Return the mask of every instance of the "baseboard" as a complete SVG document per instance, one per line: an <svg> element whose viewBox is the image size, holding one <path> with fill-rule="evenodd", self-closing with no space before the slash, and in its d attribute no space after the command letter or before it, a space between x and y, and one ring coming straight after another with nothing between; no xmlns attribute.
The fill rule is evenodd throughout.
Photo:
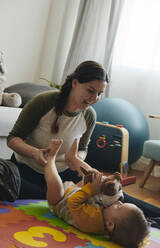
<svg viewBox="0 0 160 248"><path fill-rule="evenodd" d="M133 170L144 171L145 171L148 165L150 160L142 156L141 156L139 160L132 164L131 167ZM151 174L152 176L156 177L160 177L160 166L156 165L158 166L155 166Z"/></svg>

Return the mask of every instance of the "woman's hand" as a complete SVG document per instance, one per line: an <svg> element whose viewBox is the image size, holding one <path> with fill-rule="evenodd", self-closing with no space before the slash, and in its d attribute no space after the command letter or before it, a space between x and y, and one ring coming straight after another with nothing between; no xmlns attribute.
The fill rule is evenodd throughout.
<svg viewBox="0 0 160 248"><path fill-rule="evenodd" d="M25 143L21 138L17 137L15 137L8 142L8 146L14 151L21 155L35 160L35 161L38 165L45 166L47 162L46 155L49 148L47 147L43 149L39 149L30 145Z"/></svg>
<svg viewBox="0 0 160 248"><path fill-rule="evenodd" d="M43 166L44 168L45 164L46 166L47 160L46 156L48 151L48 146L47 148L41 149L35 149L33 154L33 158L37 164Z"/></svg>

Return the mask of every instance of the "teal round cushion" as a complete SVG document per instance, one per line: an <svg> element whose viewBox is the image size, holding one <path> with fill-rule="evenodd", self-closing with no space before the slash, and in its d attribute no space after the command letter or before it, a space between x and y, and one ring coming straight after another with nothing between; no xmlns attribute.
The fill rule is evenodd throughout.
<svg viewBox="0 0 160 248"><path fill-rule="evenodd" d="M143 150L143 154L142 154L143 156L151 159L160 162L160 140L149 140L144 142Z"/></svg>

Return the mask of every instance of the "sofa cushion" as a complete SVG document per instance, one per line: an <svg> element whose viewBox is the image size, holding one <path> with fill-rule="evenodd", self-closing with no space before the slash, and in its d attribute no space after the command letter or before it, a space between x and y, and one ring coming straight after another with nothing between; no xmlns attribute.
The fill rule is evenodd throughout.
<svg viewBox="0 0 160 248"><path fill-rule="evenodd" d="M0 136L7 137L5 136L9 136L8 135L17 119L22 109L23 108L18 108L8 107L0 106Z"/></svg>
<svg viewBox="0 0 160 248"><path fill-rule="evenodd" d="M20 107L23 107L28 101L29 100L34 96L39 94L40 93L45 91L54 90L54 88L46 85L40 85L36 83L24 82L25 83L20 83L14 84L6 88L5 88L4 92L6 92L10 93L15 92L21 95L22 99L22 105L21 103Z"/></svg>

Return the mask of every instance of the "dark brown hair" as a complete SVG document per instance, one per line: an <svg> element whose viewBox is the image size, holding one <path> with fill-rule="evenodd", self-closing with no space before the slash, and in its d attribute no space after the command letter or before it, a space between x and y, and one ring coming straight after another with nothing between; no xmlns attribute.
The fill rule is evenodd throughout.
<svg viewBox="0 0 160 248"><path fill-rule="evenodd" d="M55 104L55 111L57 115L57 119L56 120L53 124L52 129L53 132L58 132L58 119L62 114L67 101L69 95L72 88L72 81L73 79L77 79L81 84L89 82L93 80L97 80L109 82L107 74L103 67L98 63L94 61L85 61L78 65L78 66L72 74L68 75L63 85L62 86L60 91L57 97Z"/></svg>
<svg viewBox="0 0 160 248"><path fill-rule="evenodd" d="M144 239L149 233L149 225L142 211L141 211L138 207L131 210L130 214L127 215L126 218L119 217L116 221L115 219L115 227L111 235L111 240L127 248L137 248L143 243Z"/></svg>

